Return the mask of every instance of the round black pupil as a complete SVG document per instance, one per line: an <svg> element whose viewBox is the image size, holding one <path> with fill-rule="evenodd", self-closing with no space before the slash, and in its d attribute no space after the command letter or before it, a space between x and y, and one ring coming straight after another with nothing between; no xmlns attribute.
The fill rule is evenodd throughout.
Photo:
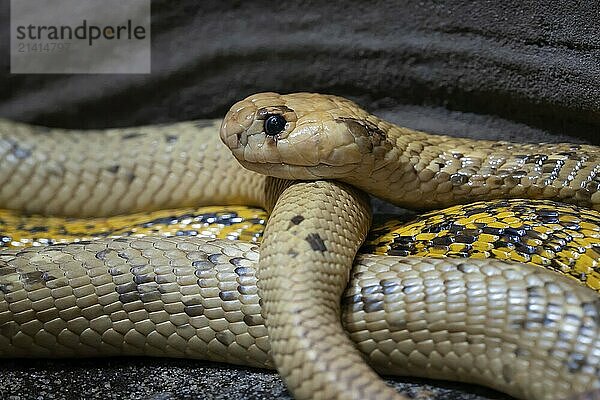
<svg viewBox="0 0 600 400"><path fill-rule="evenodd" d="M270 136L275 136L282 132L285 129L286 121L284 117L280 115L271 115L265 120L264 127L265 133Z"/></svg>

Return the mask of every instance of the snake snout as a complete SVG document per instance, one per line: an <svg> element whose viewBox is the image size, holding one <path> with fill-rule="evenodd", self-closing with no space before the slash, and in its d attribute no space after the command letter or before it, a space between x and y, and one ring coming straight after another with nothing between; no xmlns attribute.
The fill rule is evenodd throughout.
<svg viewBox="0 0 600 400"><path fill-rule="evenodd" d="M281 163L277 142L286 137L294 129L297 118L294 110L286 106L283 97L276 93L260 93L249 97L233 105L225 117L221 126L220 135L222 140L238 160L247 166L246 162L275 163Z"/></svg>
<svg viewBox="0 0 600 400"><path fill-rule="evenodd" d="M226 115L221 125L220 132L221 141L235 154L236 150L245 146L247 142L247 137L246 133L253 123L255 114L255 108L251 101L243 100L233 105Z"/></svg>

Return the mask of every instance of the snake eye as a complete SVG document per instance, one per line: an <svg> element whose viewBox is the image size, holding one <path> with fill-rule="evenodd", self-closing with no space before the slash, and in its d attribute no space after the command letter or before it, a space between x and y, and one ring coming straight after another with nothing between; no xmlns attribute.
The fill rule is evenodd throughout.
<svg viewBox="0 0 600 400"><path fill-rule="evenodd" d="M285 128L287 121L281 114L275 114L270 116L265 120L264 125L264 130L266 135L271 136L275 136L282 132Z"/></svg>

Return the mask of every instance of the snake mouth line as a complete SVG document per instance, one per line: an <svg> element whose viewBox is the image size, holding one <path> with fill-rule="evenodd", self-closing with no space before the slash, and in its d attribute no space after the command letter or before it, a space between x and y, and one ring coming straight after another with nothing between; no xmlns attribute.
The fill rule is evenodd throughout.
<svg viewBox="0 0 600 400"><path fill-rule="evenodd" d="M329 179L342 178L347 176L358 169L359 164L331 165L322 162L312 165L306 165L286 163L262 162L251 162L243 160L243 163L245 167L254 171L266 174L272 176L285 179Z"/></svg>

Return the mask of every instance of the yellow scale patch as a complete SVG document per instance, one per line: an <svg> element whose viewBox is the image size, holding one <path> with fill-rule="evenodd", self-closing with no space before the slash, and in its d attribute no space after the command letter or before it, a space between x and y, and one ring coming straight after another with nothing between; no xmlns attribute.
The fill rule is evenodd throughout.
<svg viewBox="0 0 600 400"><path fill-rule="evenodd" d="M584 283L596 291L600 291L600 212L565 204L539 200L535 201L526 201L514 199L471 203L424 214L409 223L403 223L395 219L389 220L373 228L362 251L370 253L405 256L494 258L538 265L557 271Z"/></svg>
<svg viewBox="0 0 600 400"><path fill-rule="evenodd" d="M137 237L149 235L176 236L198 236L206 238L217 238L257 242L262 234L267 214L261 209L246 207L213 206L213 207L190 208L138 213L104 218L73 218L49 217L34 215L30 216L7 210L0 210L0 246L9 247L35 246L91 240L106 237Z"/></svg>
<svg viewBox="0 0 600 400"><path fill-rule="evenodd" d="M600 292L600 213L574 206L544 201L500 200L452 207L424 214L408 223L394 218L377 220L360 252L367 253L407 256L495 258L539 265L560 272L581 282ZM195 236L260 242L267 215L262 209L239 206L217 206L157 211L105 218L91 218L83 219L35 216L26 216L12 211L0 210L0 246L9 247L35 246L95 239L105 237L132 237L148 235L177 236Z"/></svg>

